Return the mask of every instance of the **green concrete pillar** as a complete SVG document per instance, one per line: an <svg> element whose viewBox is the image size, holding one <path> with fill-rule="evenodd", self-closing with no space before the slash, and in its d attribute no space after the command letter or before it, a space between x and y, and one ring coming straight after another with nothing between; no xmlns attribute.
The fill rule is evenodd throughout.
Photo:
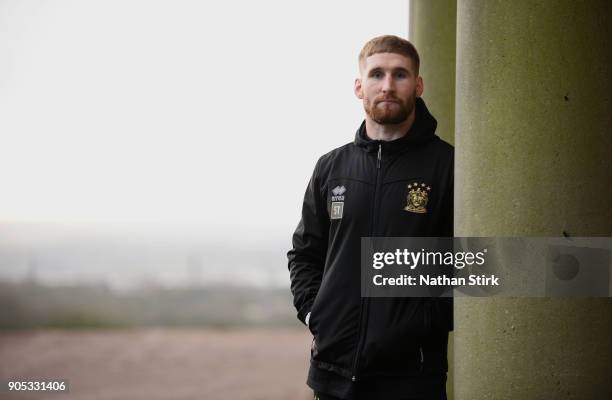
<svg viewBox="0 0 612 400"><path fill-rule="evenodd" d="M409 40L414 44L418 51L421 59L420 74L424 80L425 91L423 97L432 113L438 121L437 134L449 143L454 144L455 106L455 72L456 0L410 0L409 15Z"/></svg>
<svg viewBox="0 0 612 400"><path fill-rule="evenodd" d="M612 47L608 42L612 34L612 1L540 0L459 0L457 12L457 58L455 235L460 236L562 236L563 232L576 236L612 235L612 83L608 71L612 63ZM612 302L610 298L590 299L538 299L483 298L477 299L455 299L455 399L612 399Z"/></svg>
<svg viewBox="0 0 612 400"><path fill-rule="evenodd" d="M454 144L455 136L455 77L456 61L455 57L456 41L456 0L409 0L409 40L414 44L418 51L421 59L420 74L423 78L425 90L422 96L431 112L438 121L437 134L447 142ZM453 351L453 331L449 336L449 368L447 388L449 399L452 400L453 384Z"/></svg>

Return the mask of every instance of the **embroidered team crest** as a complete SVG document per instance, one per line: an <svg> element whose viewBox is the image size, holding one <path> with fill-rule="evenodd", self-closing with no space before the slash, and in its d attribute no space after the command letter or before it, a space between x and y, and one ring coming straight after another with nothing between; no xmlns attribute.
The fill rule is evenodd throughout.
<svg viewBox="0 0 612 400"><path fill-rule="evenodd" d="M431 188L424 183L419 184L415 182L416 183L408 184L407 204L404 208L405 212L406 211L417 213L426 213L427 211L426 206L429 200L428 196Z"/></svg>

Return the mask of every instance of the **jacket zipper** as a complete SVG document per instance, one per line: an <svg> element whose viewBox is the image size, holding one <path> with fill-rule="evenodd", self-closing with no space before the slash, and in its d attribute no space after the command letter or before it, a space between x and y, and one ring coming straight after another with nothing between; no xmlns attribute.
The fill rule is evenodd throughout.
<svg viewBox="0 0 612 400"><path fill-rule="evenodd" d="M432 305L430 301L423 302L424 321L425 333L428 334L431 329L432 321L431 323ZM420 355L419 370L422 372L424 368L424 355L423 346L421 343L419 346Z"/></svg>
<svg viewBox="0 0 612 400"><path fill-rule="evenodd" d="M419 371L422 372L423 372L424 364L424 354L423 350L422 345L419 345L420 358L419 359Z"/></svg>
<svg viewBox="0 0 612 400"><path fill-rule="evenodd" d="M367 298L361 298L361 302L359 322L358 341L354 362L353 373L351 380L355 383L357 380L357 372L359 364L359 355L363 346L364 338L367 326L369 299ZM371 234L373 234L375 229L376 216L378 197L379 175L381 166L382 154L382 144L379 143L376 163L377 167L376 172L374 200L372 207L372 221ZM364 310L364 302L365 304L365 313ZM362 330L364 333L362 336Z"/></svg>

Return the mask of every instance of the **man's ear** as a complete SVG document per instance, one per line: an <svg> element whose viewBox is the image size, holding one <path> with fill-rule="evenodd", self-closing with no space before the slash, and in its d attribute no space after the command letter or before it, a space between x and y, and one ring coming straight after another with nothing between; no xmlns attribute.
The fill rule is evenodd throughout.
<svg viewBox="0 0 612 400"><path fill-rule="evenodd" d="M363 99L363 96L362 83L360 78L356 78L354 84L354 92L356 96L360 99Z"/></svg>
<svg viewBox="0 0 612 400"><path fill-rule="evenodd" d="M417 77L416 88L416 95L417 97L421 97L424 90L424 84L423 80L421 76L419 76Z"/></svg>

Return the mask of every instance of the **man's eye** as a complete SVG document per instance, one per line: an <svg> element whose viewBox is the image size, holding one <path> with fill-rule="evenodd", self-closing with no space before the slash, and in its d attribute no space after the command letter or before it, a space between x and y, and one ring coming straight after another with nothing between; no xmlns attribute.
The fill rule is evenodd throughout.
<svg viewBox="0 0 612 400"><path fill-rule="evenodd" d="M396 74L396 77L400 79L403 79L407 77L407 74L403 72L400 72Z"/></svg>
<svg viewBox="0 0 612 400"><path fill-rule="evenodd" d="M383 74L380 72L374 72L373 74L372 72L372 77L377 79L382 78Z"/></svg>

